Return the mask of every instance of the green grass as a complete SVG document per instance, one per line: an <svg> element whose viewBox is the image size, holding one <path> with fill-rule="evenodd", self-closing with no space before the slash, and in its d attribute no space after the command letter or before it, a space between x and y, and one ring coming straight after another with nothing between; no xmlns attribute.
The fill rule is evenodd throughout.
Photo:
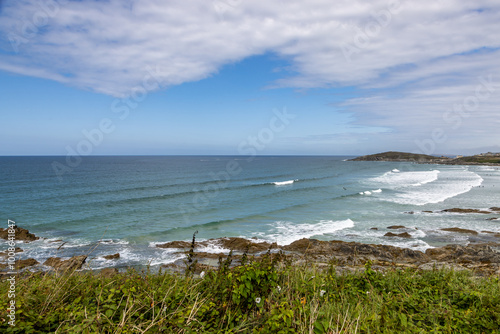
<svg viewBox="0 0 500 334"><path fill-rule="evenodd" d="M219 270L207 272L202 278L191 274L154 273L130 271L106 278L90 273L76 273L61 275L33 274L17 281L17 296L16 327L9 326L6 321L7 297L1 297L0 333L249 333L500 333L500 285L498 277L474 277L469 273L437 270L425 272L410 270L389 270L383 274L373 271L368 263L364 272L335 275L335 265L326 270L315 269L313 265L297 267L282 262L278 257L267 256L262 259L247 263L243 258L243 265L229 269L230 258L220 264ZM3 295L8 289L8 281L2 280L0 287Z"/></svg>

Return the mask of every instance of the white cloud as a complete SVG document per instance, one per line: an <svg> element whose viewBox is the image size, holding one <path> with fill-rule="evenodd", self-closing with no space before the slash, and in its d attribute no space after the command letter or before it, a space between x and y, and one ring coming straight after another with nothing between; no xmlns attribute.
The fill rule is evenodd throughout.
<svg viewBox="0 0 500 334"><path fill-rule="evenodd" d="M351 85L360 88L364 99L347 101L343 106L356 115L358 125L393 127L407 133L408 138L418 136L416 125L429 125L429 119L443 126L442 113L475 90L479 76L492 75L495 82L500 81L499 49L500 3L494 0L465 1L459 0L425 0L421 1L397 0L377 0L368 2L359 0L266 1L262 0L192 0L188 1L138 0L81 1L51 0L40 2L21 0L7 0L4 4L0 19L0 31L5 38L0 44L5 53L0 61L0 70L46 78L101 93L117 96L129 94L134 86L141 85L148 73L147 68L159 68L162 87L199 80L215 74L225 64L239 61L247 57L272 52L289 60L291 72L282 72L284 77L268 85L276 87L334 87ZM474 118L467 119L461 130L475 127L489 132L496 123L492 121L499 100L496 94L482 102ZM18 48L18 53L13 52L11 43ZM481 127L477 125L490 120Z"/></svg>

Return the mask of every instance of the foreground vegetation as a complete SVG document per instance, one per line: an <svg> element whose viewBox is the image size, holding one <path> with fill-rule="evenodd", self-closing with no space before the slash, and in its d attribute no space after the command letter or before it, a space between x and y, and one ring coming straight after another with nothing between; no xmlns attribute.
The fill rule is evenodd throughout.
<svg viewBox="0 0 500 334"><path fill-rule="evenodd" d="M104 277L90 273L73 273L61 275L35 273L17 281L17 307L15 328L7 324L6 312L8 300L5 295L1 297L0 332L7 333L254 333L500 333L500 285L498 277L478 278L469 273L438 270L422 272L394 269L381 273L373 271L368 262L363 272L336 275L334 264L327 270L314 269L314 265L299 267L292 266L281 260L279 254L268 255L256 261L241 260L244 264L230 269L231 256L220 262L219 269L196 275L192 274L197 264L189 258L186 274L137 272L132 270L109 277ZM8 290L8 283L4 278L0 284L2 294Z"/></svg>

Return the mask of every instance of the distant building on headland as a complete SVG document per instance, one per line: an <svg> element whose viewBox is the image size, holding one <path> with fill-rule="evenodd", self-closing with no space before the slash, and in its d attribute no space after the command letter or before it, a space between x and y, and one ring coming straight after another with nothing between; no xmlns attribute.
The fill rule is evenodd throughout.
<svg viewBox="0 0 500 334"><path fill-rule="evenodd" d="M486 153L482 153L478 155L480 156L487 157L500 157L500 153L495 153L490 152Z"/></svg>

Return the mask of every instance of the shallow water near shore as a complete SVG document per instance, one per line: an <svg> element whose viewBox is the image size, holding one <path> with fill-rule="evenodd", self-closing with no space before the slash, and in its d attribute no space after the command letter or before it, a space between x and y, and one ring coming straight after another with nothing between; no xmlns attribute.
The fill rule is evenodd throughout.
<svg viewBox="0 0 500 334"><path fill-rule="evenodd" d="M390 162L364 162L344 161L349 157L299 157L183 156L83 157L81 164L58 178L52 167L54 161L65 164L65 157L0 157L0 212L6 228L8 218L44 239L34 242L17 244L26 251L20 254L21 258L35 258L41 263L50 256L67 257L90 253L89 267L95 269L109 266L152 265L168 264L182 257L173 250L155 248L156 244L176 240L190 240L196 230L198 240L226 237L241 237L274 242L284 245L303 238L315 238L323 240L338 240L391 245L421 250L445 244L494 241L496 237L481 231L500 232L500 220L487 220L500 217L500 212L487 214L470 213L466 214L441 212L450 208L486 209L500 206L500 168L487 166L455 166ZM395 232L408 232L412 238L386 237L390 225L402 225L406 227ZM478 231L477 235L440 231L451 226ZM206 252L229 252L215 244L202 250ZM120 253L119 260L105 260L102 255ZM7 244L1 240L2 250Z"/></svg>

